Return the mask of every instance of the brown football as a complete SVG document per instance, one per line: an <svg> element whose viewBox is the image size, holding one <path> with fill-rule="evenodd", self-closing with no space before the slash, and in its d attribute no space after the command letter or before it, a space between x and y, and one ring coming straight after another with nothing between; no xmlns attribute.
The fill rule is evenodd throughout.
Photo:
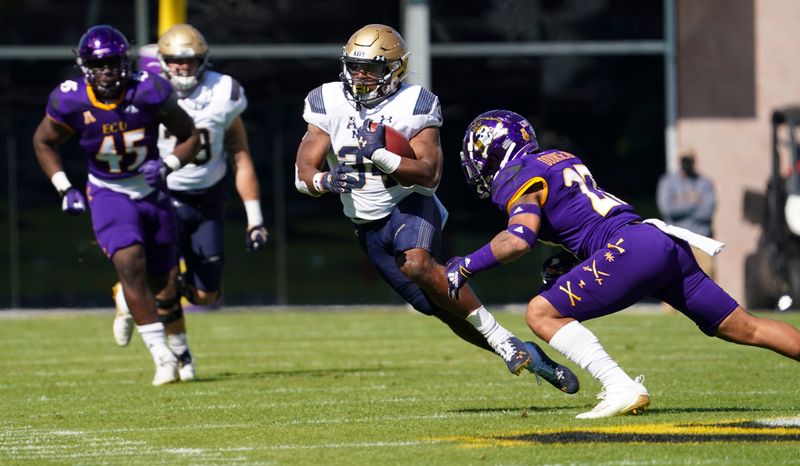
<svg viewBox="0 0 800 466"><path fill-rule="evenodd" d="M385 131L386 149L402 157L409 158L417 158L407 139L399 132L392 127L384 125ZM373 122L370 126L371 131L374 131L377 127L377 123Z"/></svg>

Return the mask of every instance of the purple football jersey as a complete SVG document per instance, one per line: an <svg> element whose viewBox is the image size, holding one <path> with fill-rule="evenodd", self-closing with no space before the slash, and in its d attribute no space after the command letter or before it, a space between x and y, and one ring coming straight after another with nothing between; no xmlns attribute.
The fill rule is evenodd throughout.
<svg viewBox="0 0 800 466"><path fill-rule="evenodd" d="M537 183L541 184L545 194L541 216L542 222L538 237L541 241L560 245L582 258L589 256L592 252L605 245L609 236L619 227L641 219L628 204L598 187L588 169L579 158L567 152L552 150L539 153L526 154L509 163L498 172L492 184L492 200L499 209L507 213L510 205Z"/></svg>
<svg viewBox="0 0 800 466"><path fill-rule="evenodd" d="M693 320L704 333L713 335L721 322L736 308L737 303L699 268L686 241L673 239L651 225L640 223L641 219L628 204L599 188L588 169L578 157L563 151L551 151L527 154L510 162L498 172L492 184L492 201L507 214L510 205L534 186L540 185L544 195L541 210L541 225L538 237L541 241L560 245L574 253L582 262L547 286L540 293L561 315L582 321L616 312L650 295L664 300Z"/></svg>
<svg viewBox="0 0 800 466"><path fill-rule="evenodd" d="M138 176L137 170L144 161L159 159L158 144L159 110L172 92L169 82L158 76L144 72L135 74L129 81L126 92L115 102L105 103L97 100L91 87L86 84L83 78L64 81L50 93L46 111L51 119L78 134L80 147L88 157L89 172L98 178L111 180Z"/></svg>

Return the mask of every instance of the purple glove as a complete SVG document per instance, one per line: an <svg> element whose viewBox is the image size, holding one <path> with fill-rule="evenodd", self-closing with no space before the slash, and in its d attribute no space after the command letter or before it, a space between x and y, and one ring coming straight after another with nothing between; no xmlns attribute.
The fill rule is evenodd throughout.
<svg viewBox="0 0 800 466"><path fill-rule="evenodd" d="M465 257L457 256L452 258L447 262L446 269L446 275L448 282L448 296L452 299L458 299L460 292L460 290L474 274L474 272L469 270L468 266L469 260Z"/></svg>
<svg viewBox="0 0 800 466"><path fill-rule="evenodd" d="M370 129L372 122L370 119L366 119L361 127L357 131L357 137L359 148L359 153L370 160L375 151L386 147L385 131L385 127L379 123L373 132Z"/></svg>
<svg viewBox="0 0 800 466"><path fill-rule="evenodd" d="M166 189L166 176L171 171L164 163L161 159L157 160L149 160L145 162L139 167L138 172L143 174L145 181L152 187L160 189Z"/></svg>
<svg viewBox="0 0 800 466"><path fill-rule="evenodd" d="M62 195L62 211L71 215L82 215L86 210L86 202L83 194L75 187L69 187Z"/></svg>
<svg viewBox="0 0 800 466"><path fill-rule="evenodd" d="M268 231L262 224L248 229L246 239L246 248L248 252L253 252L262 249L266 245L268 237Z"/></svg>

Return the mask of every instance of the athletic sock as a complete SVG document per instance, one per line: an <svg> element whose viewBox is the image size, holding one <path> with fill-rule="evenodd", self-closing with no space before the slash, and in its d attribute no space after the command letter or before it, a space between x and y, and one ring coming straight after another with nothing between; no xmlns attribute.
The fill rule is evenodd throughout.
<svg viewBox="0 0 800 466"><path fill-rule="evenodd" d="M186 352L188 349L188 345L186 333L181 333L177 334L170 334L166 336L168 345L175 354L179 356Z"/></svg>
<svg viewBox="0 0 800 466"><path fill-rule="evenodd" d="M602 384L606 391L611 392L631 386L635 383L614 360L606 352L595 335L578 321L573 321L559 329L552 337L549 343L556 350L588 372Z"/></svg>
<svg viewBox="0 0 800 466"><path fill-rule="evenodd" d="M485 337L490 346L496 350L499 345L513 335L495 320L494 316L483 306L482 306L468 315L466 319Z"/></svg>
<svg viewBox="0 0 800 466"><path fill-rule="evenodd" d="M163 323L159 322L155 322L155 323L143 325L137 325L137 330L141 336L145 345L150 352L157 364L159 363L166 353L171 353L168 347L167 348Z"/></svg>

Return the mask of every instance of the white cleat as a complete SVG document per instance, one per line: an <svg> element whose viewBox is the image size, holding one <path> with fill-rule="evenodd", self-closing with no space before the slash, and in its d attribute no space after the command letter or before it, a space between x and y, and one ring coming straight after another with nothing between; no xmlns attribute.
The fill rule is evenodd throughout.
<svg viewBox="0 0 800 466"><path fill-rule="evenodd" d="M644 380L644 376L639 376L634 380L635 384L621 391L609 393L604 390L596 396L602 401L594 407L591 411L579 414L575 417L578 419L593 419L611 417L619 415L630 414L636 415L645 412L650 403L650 396L643 384Z"/></svg>
<svg viewBox="0 0 800 466"><path fill-rule="evenodd" d="M193 363L189 363L179 368L179 377L182 382L192 381L196 379L195 368Z"/></svg>
<svg viewBox="0 0 800 466"><path fill-rule="evenodd" d="M174 354L170 352L161 354L157 359L156 364L156 371L152 383L153 386L159 386L172 383L179 381L178 361Z"/></svg>
<svg viewBox="0 0 800 466"><path fill-rule="evenodd" d="M116 307L116 313L112 328L114 339L117 345L123 347L128 345L131 339L132 333L135 325L129 309L123 295L121 285L118 281L112 289L113 296Z"/></svg>
<svg viewBox="0 0 800 466"><path fill-rule="evenodd" d="M185 382L192 381L196 379L195 367L194 363L195 359L191 353L187 349L183 354L179 355L177 359L178 359L179 375L181 381Z"/></svg>

